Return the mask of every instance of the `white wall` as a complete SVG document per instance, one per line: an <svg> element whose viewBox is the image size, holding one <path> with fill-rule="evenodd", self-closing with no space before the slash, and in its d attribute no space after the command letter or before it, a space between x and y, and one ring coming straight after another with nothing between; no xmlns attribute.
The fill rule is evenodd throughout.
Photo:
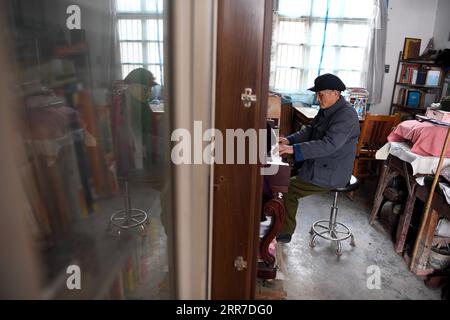
<svg viewBox="0 0 450 320"><path fill-rule="evenodd" d="M389 74L385 74L383 90L383 95L382 102L371 107L371 113L388 114L389 112L392 95L399 52L403 50L404 38L409 37L418 38L422 39L422 45L421 52L424 50L430 38L434 36L436 14L439 1L444 2L450 2L450 0L389 0L387 36L386 64L391 66Z"/></svg>
<svg viewBox="0 0 450 320"><path fill-rule="evenodd" d="M434 35L435 47L438 49L450 48L450 40L449 42L450 34L450 0L439 0L438 4L437 9L436 19L434 29Z"/></svg>

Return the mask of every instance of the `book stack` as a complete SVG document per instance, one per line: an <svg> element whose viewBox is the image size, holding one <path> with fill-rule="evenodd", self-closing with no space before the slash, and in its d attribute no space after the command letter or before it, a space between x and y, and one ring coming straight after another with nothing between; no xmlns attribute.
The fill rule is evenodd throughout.
<svg viewBox="0 0 450 320"><path fill-rule="evenodd" d="M420 85L431 86L438 86L440 82L441 76L441 71L439 68L416 64L405 63L402 66L399 79L399 83L404 84Z"/></svg>
<svg viewBox="0 0 450 320"><path fill-rule="evenodd" d="M416 84L418 76L420 65L416 64L407 64L407 63L402 65L402 67L399 80L400 83L409 84Z"/></svg>

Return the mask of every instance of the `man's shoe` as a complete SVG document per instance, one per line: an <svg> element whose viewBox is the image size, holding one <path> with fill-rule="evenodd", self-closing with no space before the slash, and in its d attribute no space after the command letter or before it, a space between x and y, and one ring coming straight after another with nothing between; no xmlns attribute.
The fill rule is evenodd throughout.
<svg viewBox="0 0 450 320"><path fill-rule="evenodd" d="M285 243L289 243L291 241L292 235L286 234L281 234L276 237L277 242Z"/></svg>

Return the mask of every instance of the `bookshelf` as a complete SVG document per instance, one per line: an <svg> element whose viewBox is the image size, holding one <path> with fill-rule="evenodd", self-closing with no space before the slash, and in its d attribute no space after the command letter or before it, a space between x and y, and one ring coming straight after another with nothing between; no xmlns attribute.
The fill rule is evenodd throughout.
<svg viewBox="0 0 450 320"><path fill-rule="evenodd" d="M444 71L432 61L422 60L407 60L403 59L403 52L400 52L398 60L395 78L395 82L390 107L390 114L394 114L397 112L407 115L424 114L431 103L440 101L444 80Z"/></svg>

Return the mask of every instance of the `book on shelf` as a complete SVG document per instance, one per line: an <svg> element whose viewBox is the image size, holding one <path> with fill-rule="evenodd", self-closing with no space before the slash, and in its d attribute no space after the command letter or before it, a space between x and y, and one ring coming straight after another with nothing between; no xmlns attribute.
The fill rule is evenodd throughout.
<svg viewBox="0 0 450 320"><path fill-rule="evenodd" d="M407 89L403 88L400 88L397 98L397 104L400 105L405 105L405 100Z"/></svg>
<svg viewBox="0 0 450 320"><path fill-rule="evenodd" d="M442 95L441 98L445 97L446 96L450 96L450 78L448 81L446 80L443 85Z"/></svg>
<svg viewBox="0 0 450 320"><path fill-rule="evenodd" d="M417 85L425 85L426 81L427 73L429 69L429 67L427 66L421 66L418 71L416 82Z"/></svg>
<svg viewBox="0 0 450 320"><path fill-rule="evenodd" d="M400 88L397 98L396 104L401 106L425 108L430 106L430 105L438 100L438 95L434 92L428 92L416 89L412 89Z"/></svg>
<svg viewBox="0 0 450 320"><path fill-rule="evenodd" d="M412 64L406 63L402 65L398 82L402 84L419 85L434 86L438 86L440 82L441 76L441 71L438 67L422 66L418 64Z"/></svg>
<svg viewBox="0 0 450 320"><path fill-rule="evenodd" d="M421 92L418 90L408 90L406 100L406 106L413 107L419 107L420 103L421 96Z"/></svg>
<svg viewBox="0 0 450 320"><path fill-rule="evenodd" d="M425 84L428 86L438 86L440 81L441 74L441 70L437 68L433 68L427 72L426 80Z"/></svg>
<svg viewBox="0 0 450 320"><path fill-rule="evenodd" d="M405 84L415 84L417 80L418 75L418 71L421 65L417 64L410 64L406 63L402 65L402 68L400 74L399 82Z"/></svg>
<svg viewBox="0 0 450 320"><path fill-rule="evenodd" d="M420 106L424 108L426 108L430 107L432 103L434 103L438 101L438 97L437 93L433 93L423 92L421 93L420 102Z"/></svg>

